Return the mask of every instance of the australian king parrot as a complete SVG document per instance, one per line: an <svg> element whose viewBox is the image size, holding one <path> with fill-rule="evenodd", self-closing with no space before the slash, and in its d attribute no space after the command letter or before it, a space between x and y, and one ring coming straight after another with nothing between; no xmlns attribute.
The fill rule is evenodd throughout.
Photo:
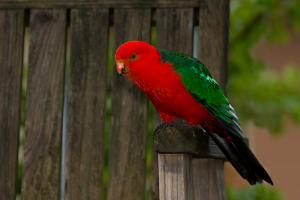
<svg viewBox="0 0 300 200"><path fill-rule="evenodd" d="M156 49L154 46L142 41L127 41L118 47L115 54L116 69L119 74L123 74L137 86L150 100L164 122L168 123L175 119L182 119L191 125L200 125L215 142L241 176L251 184L262 183L260 182L265 181L273 185L271 178L244 141L242 135L242 131L238 123L239 120L234 109L231 105L218 84L205 66L205 65L195 58L176 52Z"/></svg>

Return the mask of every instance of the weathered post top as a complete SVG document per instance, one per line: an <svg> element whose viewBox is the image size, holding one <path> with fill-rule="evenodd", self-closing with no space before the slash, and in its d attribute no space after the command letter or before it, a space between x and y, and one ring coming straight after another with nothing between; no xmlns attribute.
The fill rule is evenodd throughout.
<svg viewBox="0 0 300 200"><path fill-rule="evenodd" d="M200 199L211 200L221 200L225 199L224 192L224 161L225 157L223 154L213 141L200 126L189 126L181 121L177 121L170 124L160 124L156 129L154 133L154 147L158 153L159 195L160 200L169 200L173 199L192 200Z"/></svg>
<svg viewBox="0 0 300 200"><path fill-rule="evenodd" d="M203 129L199 126L190 126L182 121L176 121L170 124L164 124L166 123L161 124L155 129L154 134L154 146L157 152L162 153L168 153L187 154L191 155L196 158L204 158L225 159L224 155L215 143Z"/></svg>

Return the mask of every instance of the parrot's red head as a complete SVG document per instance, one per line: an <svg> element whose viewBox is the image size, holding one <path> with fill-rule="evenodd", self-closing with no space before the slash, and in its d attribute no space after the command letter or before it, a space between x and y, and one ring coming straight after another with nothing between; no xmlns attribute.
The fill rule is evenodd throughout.
<svg viewBox="0 0 300 200"><path fill-rule="evenodd" d="M119 74L124 74L127 76L132 78L135 74L147 71L149 70L149 66L154 62L159 62L160 58L159 52L156 49L156 48L145 42L139 41L127 41L118 47L115 54L116 69Z"/></svg>

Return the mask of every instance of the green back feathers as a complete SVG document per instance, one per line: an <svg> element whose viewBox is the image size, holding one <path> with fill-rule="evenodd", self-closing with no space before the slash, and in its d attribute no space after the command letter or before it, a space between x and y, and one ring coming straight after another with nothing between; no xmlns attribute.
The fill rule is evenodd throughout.
<svg viewBox="0 0 300 200"><path fill-rule="evenodd" d="M229 129L234 133L240 134L241 130L237 123L238 119L236 115L234 110L223 93L222 90L218 84L213 78L206 67L198 60L180 53L161 50L160 52L162 60L172 64L173 68L178 74L182 80L183 84L190 94L200 103L213 115L220 121Z"/></svg>

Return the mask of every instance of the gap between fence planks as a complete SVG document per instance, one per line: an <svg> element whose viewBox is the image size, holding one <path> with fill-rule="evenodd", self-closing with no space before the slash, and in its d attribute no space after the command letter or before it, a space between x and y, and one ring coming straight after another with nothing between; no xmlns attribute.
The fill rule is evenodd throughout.
<svg viewBox="0 0 300 200"><path fill-rule="evenodd" d="M22 200L55 200L59 198L60 159L62 123L63 99L64 77L65 53L66 23L66 10L31 10L30 23L29 65L28 78L28 89L25 144L24 145L24 174L22 186Z"/></svg>
<svg viewBox="0 0 300 200"><path fill-rule="evenodd" d="M0 13L0 199L7 200L15 200L16 196L16 185L18 161L18 148L20 120L21 76L23 60L23 55L24 11L22 10L1 10Z"/></svg>

